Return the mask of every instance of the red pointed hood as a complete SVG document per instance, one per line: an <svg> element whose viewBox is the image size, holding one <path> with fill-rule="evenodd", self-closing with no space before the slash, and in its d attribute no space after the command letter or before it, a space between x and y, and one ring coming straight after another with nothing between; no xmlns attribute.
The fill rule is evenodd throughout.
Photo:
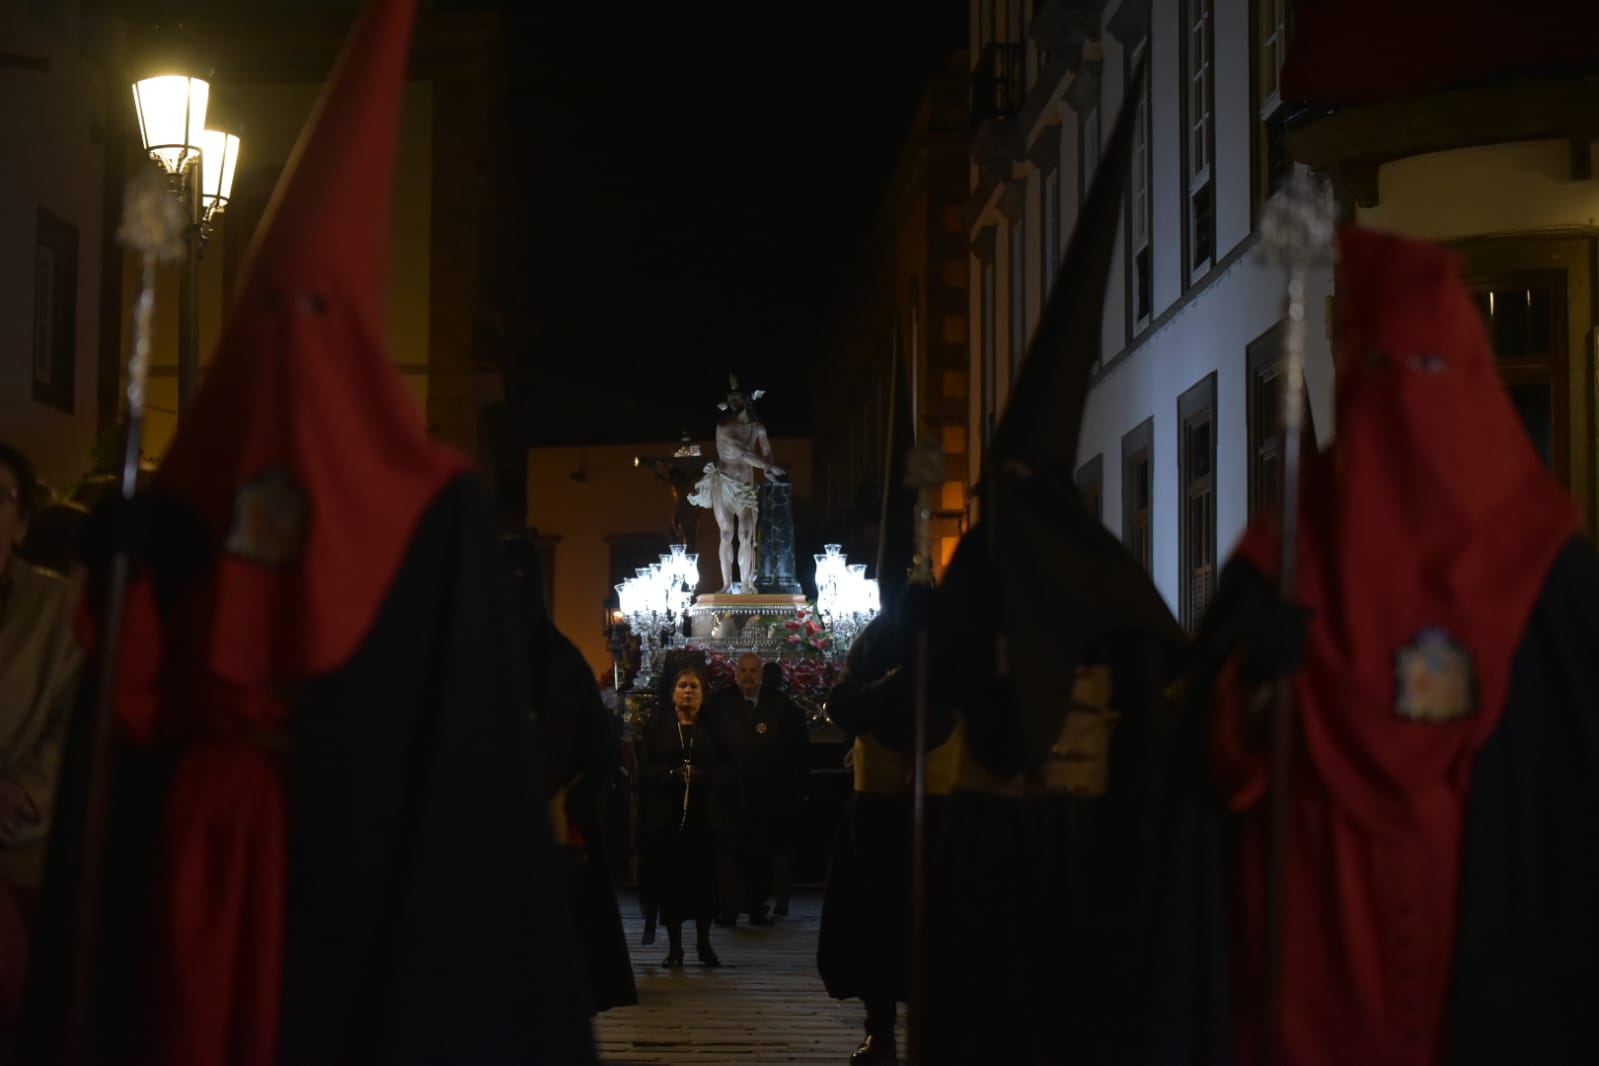
<svg viewBox="0 0 1599 1066"><path fill-rule="evenodd" d="M399 121L415 0L369 0L285 168L245 262L212 365L159 473L159 485L194 505L218 542L219 553L209 612L207 662L216 677L239 686L288 681L328 670L345 660L369 629L421 513L443 484L466 465L464 458L429 441L417 406L392 362L385 339L392 194Z"/></svg>
<svg viewBox="0 0 1599 1066"><path fill-rule="evenodd" d="M1341 783L1374 822L1401 816L1387 805L1413 788L1456 773L1497 722L1508 684L1511 659L1551 563L1579 525L1576 508L1536 453L1500 380L1481 316L1461 279L1459 255L1446 248L1349 225L1341 235L1338 286L1336 436L1331 449L1307 461L1301 501L1297 598L1315 611L1316 623L1302 680L1306 740L1328 780ZM1432 632L1444 633L1470 657L1473 702L1447 725L1418 726L1403 715L1397 661L1405 649ZM1277 569L1276 519L1262 516L1250 524L1238 552L1268 574ZM1349 781L1381 784L1363 792Z"/></svg>
<svg viewBox="0 0 1599 1066"><path fill-rule="evenodd" d="M1338 276L1336 435L1330 450L1306 458L1301 489L1295 598L1312 612L1303 665L1294 680L1299 756L1289 787L1292 825L1287 858L1285 952L1295 960L1338 960L1331 967L1293 966L1282 987L1285 1062L1433 1062L1441 1059L1461 841L1474 757L1505 711L1515 654L1557 554L1579 528L1576 507L1536 453L1500 378L1491 344L1453 250L1352 226L1341 234ZM1238 1017L1256 1018L1264 945L1261 832L1241 831ZM1243 741L1236 707L1212 717L1216 776L1237 809L1251 807L1271 783L1260 757ZM1264 574L1276 575L1281 555L1275 514L1253 520L1238 551ZM1395 958L1404 959L1401 1009L1385 994ZM1426 901L1395 925L1393 901ZM1258 1062L1259 1052L1246 1038L1238 1061ZM1405 933L1395 955L1388 944L1396 929Z"/></svg>

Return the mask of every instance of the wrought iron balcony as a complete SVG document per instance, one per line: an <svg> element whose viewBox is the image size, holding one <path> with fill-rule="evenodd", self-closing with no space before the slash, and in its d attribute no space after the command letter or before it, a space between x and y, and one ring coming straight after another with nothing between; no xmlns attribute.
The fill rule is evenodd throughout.
<svg viewBox="0 0 1599 1066"><path fill-rule="evenodd" d="M972 73L971 92L971 120L974 134L986 121L1010 119L1020 111L1025 101L1025 49L1021 43L996 43L984 46Z"/></svg>

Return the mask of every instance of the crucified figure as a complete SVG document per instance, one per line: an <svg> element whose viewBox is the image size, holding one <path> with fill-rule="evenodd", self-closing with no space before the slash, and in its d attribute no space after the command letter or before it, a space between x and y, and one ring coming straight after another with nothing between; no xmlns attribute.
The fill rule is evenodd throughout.
<svg viewBox="0 0 1599 1066"><path fill-rule="evenodd" d="M755 416L751 404L763 394L760 390L745 395L734 376L730 376L730 390L725 403L718 406L723 410L715 435L717 462L706 465L690 502L713 510L720 532L720 560L724 592L734 591L733 572L735 531L737 540L737 560L741 591L753 592L755 573L755 531L759 513L759 498L754 471L763 470L768 478L781 478L785 472L773 462L773 452L764 426Z"/></svg>
<svg viewBox="0 0 1599 1066"><path fill-rule="evenodd" d="M697 543L698 529L697 507L690 501L697 485L701 464L700 460L681 457L681 449L680 455L669 458L659 457L640 457L635 459L635 465L648 470L670 486L676 506L670 530L670 542L684 544L692 551ZM698 455L697 446L693 452Z"/></svg>

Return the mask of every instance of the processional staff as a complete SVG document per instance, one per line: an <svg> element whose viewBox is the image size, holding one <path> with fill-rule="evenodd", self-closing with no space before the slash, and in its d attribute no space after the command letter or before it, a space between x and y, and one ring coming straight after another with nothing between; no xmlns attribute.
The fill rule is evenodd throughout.
<svg viewBox="0 0 1599 1066"><path fill-rule="evenodd" d="M179 199L172 194L166 178L154 165L140 168L127 187L119 240L141 257L140 289L133 310L133 340L126 376L126 426L119 494L122 506L114 522L114 545L100 626L98 680L90 728L83 847L73 947L66 1057L68 1063L89 1062L93 1004L92 977L98 933L106 834L112 724L130 566L129 545L122 529L137 488L154 317L157 266L179 260L184 255L186 219Z"/></svg>
<svg viewBox="0 0 1599 1066"><path fill-rule="evenodd" d="M1306 289L1311 268L1333 261L1338 213L1330 185L1302 171L1293 176L1269 206L1262 224L1262 258L1283 268L1287 276L1280 398L1282 414L1279 593L1285 603L1294 604L1305 392ZM1292 676L1277 678L1270 723L1271 749L1271 783L1265 892L1266 914L1261 1059L1268 1066L1282 1062L1282 1012L1285 953L1286 877L1295 728Z"/></svg>
<svg viewBox="0 0 1599 1066"><path fill-rule="evenodd" d="M914 682L913 828L909 1006L908 1017L908 1061L914 1066L923 1062L927 858L926 815L929 700L929 637L925 618L917 618L914 640L915 671ZM944 456L937 440L925 438L910 452L906 462L906 486L916 490L914 531L915 554L909 583L929 586L934 583L932 523L932 491L944 478Z"/></svg>

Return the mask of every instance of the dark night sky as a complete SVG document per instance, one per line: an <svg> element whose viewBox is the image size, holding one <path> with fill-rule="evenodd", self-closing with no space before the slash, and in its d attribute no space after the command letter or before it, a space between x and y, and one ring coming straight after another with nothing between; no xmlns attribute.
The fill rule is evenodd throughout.
<svg viewBox="0 0 1599 1066"><path fill-rule="evenodd" d="M672 438L683 428L707 437L730 369L747 385L770 390L761 413L775 435L807 431L818 336L842 274L872 218L926 80L963 41L965 5L958 0L841 0L814 4L715 6L707 13L686 5L533 4L518 0L508 9L509 101L496 224L507 269L502 276L514 417L531 443Z"/></svg>
<svg viewBox="0 0 1599 1066"><path fill-rule="evenodd" d="M768 389L760 413L776 436L808 432L821 324L876 209L927 79L965 42L965 0L821 0L783 4L608 4L585 0L420 0L423 10L498 11L505 31L507 98L490 167L497 185L486 208L498 266L488 286L503 310L510 445L674 438L683 428L708 438L730 369L750 388ZM89 6L169 18L260 11L354 13L361 0L88 0Z"/></svg>

